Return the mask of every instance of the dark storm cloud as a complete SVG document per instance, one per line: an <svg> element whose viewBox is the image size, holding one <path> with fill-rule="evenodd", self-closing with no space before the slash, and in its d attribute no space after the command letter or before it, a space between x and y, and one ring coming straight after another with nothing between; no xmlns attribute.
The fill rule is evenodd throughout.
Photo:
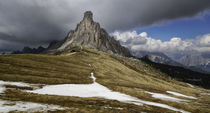
<svg viewBox="0 0 210 113"><path fill-rule="evenodd" d="M76 25L82 18L84 11L89 10L93 11L95 20L101 23L101 26L108 30L110 32L117 30L129 30L142 27L153 25L165 20L172 20L180 18L192 17L204 11L209 9L210 5L210 0L0 0L0 34L4 34L4 36L0 36L0 44L6 41L4 47L0 46L2 49L6 48L12 44L18 46L14 48L20 48L25 45L41 45L49 43L52 40L58 40L64 38L66 34L70 29L74 29Z"/></svg>

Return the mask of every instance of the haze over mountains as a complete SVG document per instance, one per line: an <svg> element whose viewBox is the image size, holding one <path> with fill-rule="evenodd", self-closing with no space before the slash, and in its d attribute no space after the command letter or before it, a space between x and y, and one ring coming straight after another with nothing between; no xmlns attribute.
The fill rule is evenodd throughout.
<svg viewBox="0 0 210 113"><path fill-rule="evenodd" d="M205 71L206 71L210 72L210 55L207 53L201 53L203 54L199 54L185 55L183 56L178 59L175 59L176 61L182 63L184 65L191 67L199 68Z"/></svg>
<svg viewBox="0 0 210 113"><path fill-rule="evenodd" d="M209 55L205 53L201 54L184 55L180 55L179 57L171 57L171 58L163 53L159 52L155 52L141 51L135 51L131 53L133 54L133 55L140 58L146 56L147 56L147 58L154 62L169 65L174 66L185 67L191 69L195 71L203 72L207 72L210 73L210 57Z"/></svg>

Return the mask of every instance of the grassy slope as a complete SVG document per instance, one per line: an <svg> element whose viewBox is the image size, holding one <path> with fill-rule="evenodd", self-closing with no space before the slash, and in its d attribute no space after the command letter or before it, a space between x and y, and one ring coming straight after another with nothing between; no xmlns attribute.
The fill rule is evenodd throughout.
<svg viewBox="0 0 210 113"><path fill-rule="evenodd" d="M184 83L176 81L171 78L165 74L154 68L147 63L132 59L115 56L111 56L105 53L101 52L97 52L93 50L86 50L86 48L83 52L79 52L74 54L70 54L67 52L62 55L57 56L43 55L10 55L0 56L0 80L17 81L22 81L30 83L55 84L74 83L90 83L93 81L89 78L91 70L92 72L93 70L97 79L96 81L113 90L117 91L137 97L141 99L151 101L158 102L170 105L187 111L196 112L210 112L209 106L210 102L209 96L203 96L199 94L207 92L196 88L192 88ZM170 110L162 109L155 107L143 107L130 104L126 104L115 101L103 99L95 98L86 98L68 97L54 96L42 95L30 94L17 90L18 88L11 90L7 90L7 92L2 96L0 98L10 100L21 100L53 104L59 104L59 105L72 107L71 112L137 112L141 111L152 112L171 112ZM199 99L193 101L189 104L178 103L160 100L151 97L151 95L145 93L137 89L143 89L149 91L163 93L168 90L177 92L188 95L195 96ZM104 106L120 107L125 110L121 111L114 109L104 109ZM88 66L90 63L92 67Z"/></svg>
<svg viewBox="0 0 210 113"><path fill-rule="evenodd" d="M92 70L91 69L86 62L82 62L79 57L63 56L58 56L38 55L33 55L27 54L29 55L10 55L0 56L0 74L1 74L0 78L1 80L20 81L32 83L54 84L69 83L91 83L92 81L91 79L87 77Z"/></svg>

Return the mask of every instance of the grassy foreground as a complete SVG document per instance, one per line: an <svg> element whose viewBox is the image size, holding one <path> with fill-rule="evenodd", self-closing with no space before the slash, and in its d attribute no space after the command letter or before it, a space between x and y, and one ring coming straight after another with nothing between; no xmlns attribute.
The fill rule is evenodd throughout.
<svg viewBox="0 0 210 113"><path fill-rule="evenodd" d="M191 112L200 113L210 112L210 96L206 95L201 95L201 93L208 93L210 92L198 87L193 88L186 84L175 80L151 65L139 60L111 55L93 50L87 49L83 49L82 51L78 50L72 54L68 51L63 54L55 56L47 55L33 55L29 54L17 55L0 55L0 80L11 81L20 81L29 83L52 84L85 84L92 83L89 73L94 72L97 79L96 81L114 91L118 91L138 98L144 100L162 103L181 109ZM167 109L144 105L145 106L138 106L131 104L127 104L112 100L108 100L100 98L90 98L68 97L58 96L42 95L32 94L21 91L24 87L20 88L13 86L7 86L8 88L5 94L1 95L0 99L9 100L27 101L51 104L55 104L72 108L64 112L114 112L112 113L121 112L137 112L141 111L150 112L174 112ZM166 94L166 91L175 91L187 95L196 97L199 99L193 100L189 103L180 103L161 100L153 98L148 94L142 91L143 90ZM25 89L31 89L30 87ZM123 109L116 109L121 108Z"/></svg>

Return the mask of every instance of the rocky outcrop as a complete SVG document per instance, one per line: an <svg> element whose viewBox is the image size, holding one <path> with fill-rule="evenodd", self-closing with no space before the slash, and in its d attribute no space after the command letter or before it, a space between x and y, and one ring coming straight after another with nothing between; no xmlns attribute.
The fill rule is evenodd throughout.
<svg viewBox="0 0 210 113"><path fill-rule="evenodd" d="M64 51L72 48L76 46L81 46L89 48L94 49L105 52L118 54L124 56L131 56L129 50L126 48L120 45L121 44L112 37L110 37L108 33L102 28L101 28L99 23L93 21L93 16L92 12L88 11L86 12L85 12L83 20L78 24L75 30L70 31L64 41L59 42L59 44L54 44L57 46L55 47L50 47L54 49L56 48L56 51Z"/></svg>

